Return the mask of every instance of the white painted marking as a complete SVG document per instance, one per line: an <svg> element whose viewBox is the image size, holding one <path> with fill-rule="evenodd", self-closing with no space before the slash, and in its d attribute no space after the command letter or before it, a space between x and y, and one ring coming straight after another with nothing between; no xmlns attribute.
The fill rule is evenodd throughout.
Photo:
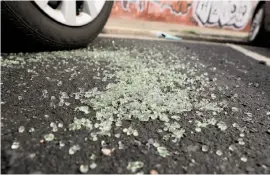
<svg viewBox="0 0 270 175"><path fill-rule="evenodd" d="M251 51L244 48L243 47L232 44L226 44L230 47L244 54L245 55L246 55L256 60L265 62L266 64L266 65L270 66L270 58L257 53Z"/></svg>

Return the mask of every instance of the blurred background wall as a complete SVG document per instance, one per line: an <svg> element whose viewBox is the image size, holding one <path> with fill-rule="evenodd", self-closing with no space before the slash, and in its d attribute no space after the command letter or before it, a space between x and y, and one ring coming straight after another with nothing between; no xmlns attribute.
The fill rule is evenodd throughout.
<svg viewBox="0 0 270 175"><path fill-rule="evenodd" d="M194 1L190 0L180 1L151 0L150 1L138 0L121 0L119 1L115 1L110 18L123 18L132 20L132 19L148 21L155 21L178 24L190 26L198 26L206 28L215 28L227 30L233 30L246 32L249 31L252 15L258 1Z"/></svg>

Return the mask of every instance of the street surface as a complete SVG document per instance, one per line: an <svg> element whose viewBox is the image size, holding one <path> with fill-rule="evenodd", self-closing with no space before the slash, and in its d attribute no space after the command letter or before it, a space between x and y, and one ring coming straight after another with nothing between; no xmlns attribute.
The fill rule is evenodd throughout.
<svg viewBox="0 0 270 175"><path fill-rule="evenodd" d="M113 38L102 37L95 40L88 49L69 51L2 55L1 62L1 169L2 173L140 173L146 174L165 173L270 173L270 67L263 62L253 59L226 45L206 43L159 41ZM260 53L270 58L269 50L264 48ZM258 50L252 47L253 52Z"/></svg>

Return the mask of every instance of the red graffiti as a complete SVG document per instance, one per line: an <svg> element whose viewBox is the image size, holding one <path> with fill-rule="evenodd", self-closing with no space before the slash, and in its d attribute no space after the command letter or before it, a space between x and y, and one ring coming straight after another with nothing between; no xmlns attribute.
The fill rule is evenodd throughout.
<svg viewBox="0 0 270 175"><path fill-rule="evenodd" d="M184 14L188 13L189 7L191 6L192 2L190 1L160 1L159 4L160 4L162 8L167 8L172 9L170 10L174 13L180 14Z"/></svg>

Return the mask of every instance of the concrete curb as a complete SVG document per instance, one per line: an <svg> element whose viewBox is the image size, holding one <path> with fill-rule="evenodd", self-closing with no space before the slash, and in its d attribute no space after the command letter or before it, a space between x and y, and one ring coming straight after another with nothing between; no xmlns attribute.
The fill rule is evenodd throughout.
<svg viewBox="0 0 270 175"><path fill-rule="evenodd" d="M105 26L102 32L104 34L114 34L129 35L133 35L138 36L136 35L143 36L152 37L156 37L152 31L150 30L143 30L143 29L141 30L129 28L117 27L111 27Z"/></svg>
<svg viewBox="0 0 270 175"><path fill-rule="evenodd" d="M219 42L223 42L242 43L247 43L246 38L242 37L233 36L227 35L218 35L202 34L198 33L194 34L183 32L164 32L166 33L173 36L180 37L181 39L194 40L210 41ZM117 34L122 35L141 36L155 38L159 37L155 34L158 32L162 32L161 31L155 30L135 29L131 28L119 27L109 26L105 26L102 32L104 34Z"/></svg>

